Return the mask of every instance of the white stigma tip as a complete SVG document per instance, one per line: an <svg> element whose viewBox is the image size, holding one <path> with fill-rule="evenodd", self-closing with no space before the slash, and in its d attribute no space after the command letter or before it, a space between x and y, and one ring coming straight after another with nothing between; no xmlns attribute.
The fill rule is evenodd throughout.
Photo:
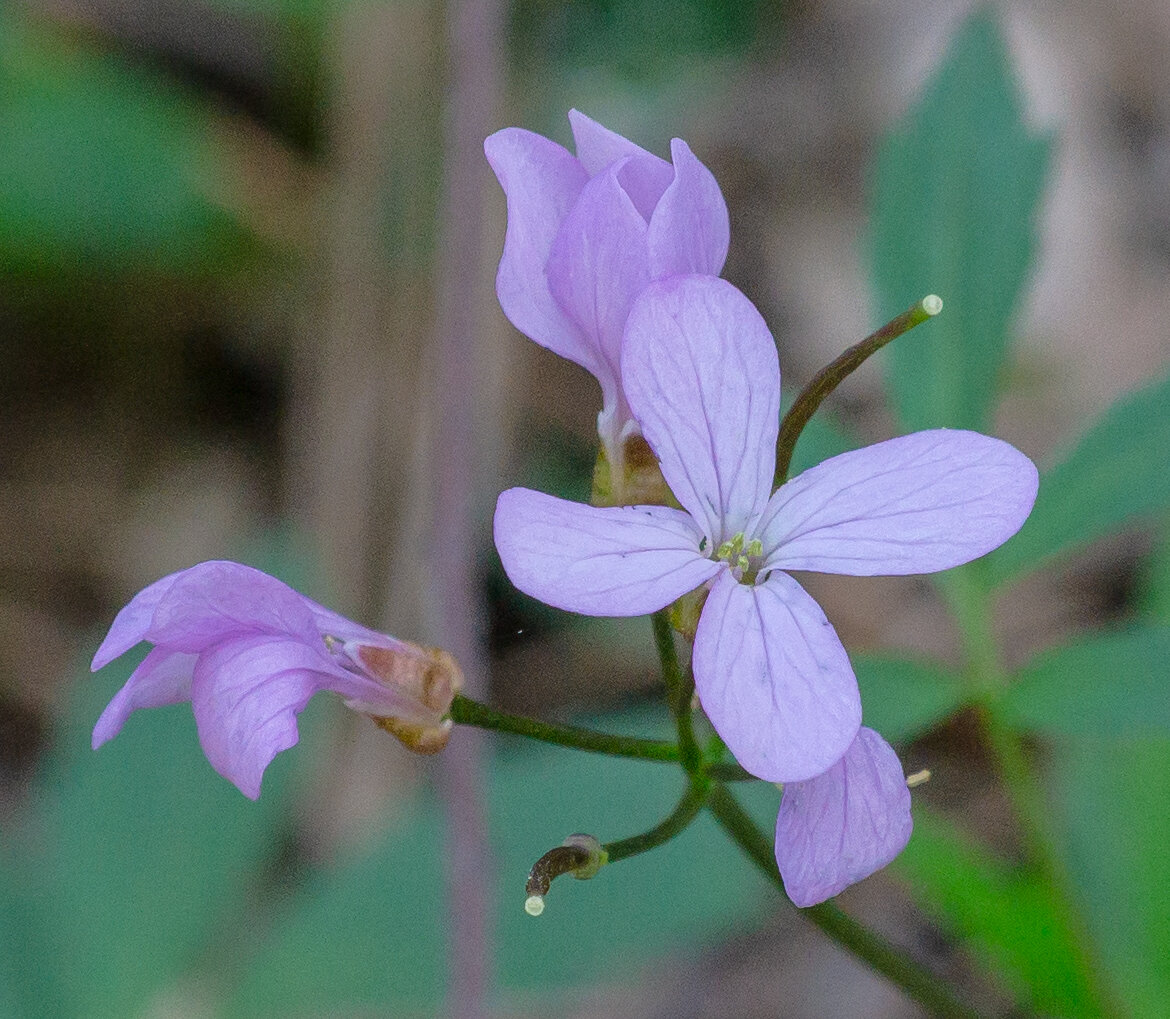
<svg viewBox="0 0 1170 1019"><path fill-rule="evenodd" d="M923 769L906 777L906 784L908 788L914 788L923 784L930 780L931 774L930 769Z"/></svg>
<svg viewBox="0 0 1170 1019"><path fill-rule="evenodd" d="M943 301L938 295L932 294L922 298L921 305L926 314L932 316L937 315L943 309Z"/></svg>
<svg viewBox="0 0 1170 1019"><path fill-rule="evenodd" d="M525 911L530 915L534 917L541 915L544 910L544 900L542 896L538 895L531 895L526 900L524 906Z"/></svg>

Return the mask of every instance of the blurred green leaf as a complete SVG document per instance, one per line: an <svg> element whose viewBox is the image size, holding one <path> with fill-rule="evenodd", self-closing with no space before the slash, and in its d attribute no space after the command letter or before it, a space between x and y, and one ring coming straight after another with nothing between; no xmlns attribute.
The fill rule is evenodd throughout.
<svg viewBox="0 0 1170 1019"><path fill-rule="evenodd" d="M1024 668L996 707L1003 719L1010 725L1056 735L1110 737L1170 734L1170 627L1144 627L1124 632L1093 636L1076 643L1046 652Z"/></svg>
<svg viewBox="0 0 1170 1019"><path fill-rule="evenodd" d="M191 97L162 76L135 69L114 58L31 31L9 17L0 27L0 267L92 271L148 265L170 271L206 270L243 251L248 235L229 213L210 200L224 167L212 139L210 119Z"/></svg>
<svg viewBox="0 0 1170 1019"><path fill-rule="evenodd" d="M1144 563L1137 579L1137 605L1145 617L1162 625L1170 625L1170 518L1165 518L1162 523L1154 550Z"/></svg>
<svg viewBox="0 0 1170 1019"><path fill-rule="evenodd" d="M1112 984L1132 1016L1154 1019L1165 1016L1170 993L1170 883L1167 879L1166 853L1170 840L1170 741L1164 738L1122 741L1081 739L1065 741L1058 746L1051 773L1068 840L1068 859L1073 883L1085 905L1093 938L1112 975Z"/></svg>
<svg viewBox="0 0 1170 1019"><path fill-rule="evenodd" d="M858 444L848 432L831 415L822 411L812 417L801 432L794 450L788 476L793 477L824 460L856 448ZM782 410L786 411L790 401L785 401Z"/></svg>
<svg viewBox="0 0 1170 1019"><path fill-rule="evenodd" d="M946 310L935 321L894 341L889 352L888 382L902 422L907 429L950 427L988 431L1008 345L1010 322L1032 257L1036 209L1048 164L1049 142L1031 136L1022 124L1016 87L1000 35L991 13L979 11L963 25L920 102L880 148L872 180L872 267L878 302L878 321L887 321L930 292L943 296Z"/></svg>
<svg viewBox="0 0 1170 1019"><path fill-rule="evenodd" d="M569 994L573 988L620 978L679 946L717 941L756 921L776 898L751 864L737 853L707 814L665 847L605 868L592 881L557 880L539 920L523 913L523 881L535 860L573 831L590 832L607 841L650 828L672 810L683 789L678 768L503 742L491 762L488 808L497 875L494 942L503 994ZM381 845L321 873L301 902L277 927L232 1004L231 1013L251 1017L435 1008L445 985L444 929L447 908L442 885L442 814L430 796L398 820ZM740 790L768 829L774 825L779 794L765 782ZM645 725L645 714L597 720L599 729L666 735L670 725Z"/></svg>
<svg viewBox="0 0 1170 1019"><path fill-rule="evenodd" d="M1120 398L1080 439L1072 449L1042 476L1036 505L1021 531L986 560L991 581L997 584L1035 568L1057 555L1067 554L1137 518L1170 508L1170 376Z"/></svg>
<svg viewBox="0 0 1170 1019"><path fill-rule="evenodd" d="M129 662L80 683L40 782L34 810L17 832L7 832L7 863L22 879L15 913L25 916L20 926L6 931L0 954L21 950L26 938L40 939L35 965L21 966L22 995L36 1000L48 985L61 1002L63 1015L133 1015L214 949L247 937L239 918L257 887L257 876L277 850L277 836L293 797L295 754L280 755L269 769L262 799L253 804L211 769L201 753L190 708L184 705L135 713L120 736L95 753L89 747L90 731L104 704L129 674Z"/></svg>
<svg viewBox="0 0 1170 1019"><path fill-rule="evenodd" d="M960 677L942 666L931 662L861 654L851 656L861 691L864 724L877 731L890 742L903 742L920 735L958 709L964 701L964 686Z"/></svg>
<svg viewBox="0 0 1170 1019"><path fill-rule="evenodd" d="M1004 864L968 840L948 821L920 806L915 808L914 831L909 844L894 865L907 880L912 896L948 930L962 938L972 954L1016 996L1040 1014L1067 1017L1091 1014L1086 1005L1087 993L1076 960L1075 940L1063 924L1051 890L1035 879Z"/></svg>

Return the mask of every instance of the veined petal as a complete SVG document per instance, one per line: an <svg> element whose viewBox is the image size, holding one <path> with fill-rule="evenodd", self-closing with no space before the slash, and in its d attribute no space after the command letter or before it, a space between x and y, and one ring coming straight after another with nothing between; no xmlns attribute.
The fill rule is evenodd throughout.
<svg viewBox="0 0 1170 1019"><path fill-rule="evenodd" d="M570 110L568 116L574 137L578 160L590 176L597 176L620 159L630 159L620 181L645 222L650 220L653 209L675 176L671 164L600 124L576 110Z"/></svg>
<svg viewBox="0 0 1170 1019"><path fill-rule="evenodd" d="M622 355L622 373L626 397L662 467L663 474L672 491L716 545L747 529L765 507L774 471L774 452L777 434L780 373L774 342L763 320L750 301L726 281L706 276L681 276L651 283L634 303L627 323Z"/></svg>
<svg viewBox="0 0 1170 1019"><path fill-rule="evenodd" d="M494 524L495 543L507 575L518 589L554 607L585 614L605 616L635 616L657 611L727 567L704 557L698 550L703 535L686 513L667 507L647 506L600 508L574 503L527 489L513 488L499 495Z"/></svg>
<svg viewBox="0 0 1170 1019"><path fill-rule="evenodd" d="M155 606L151 622L143 637L154 644L178 651L196 653L235 634L249 632L297 634L304 640L319 637L313 615L304 597L272 576L239 563L228 561L208 561L178 573Z"/></svg>
<svg viewBox="0 0 1170 1019"><path fill-rule="evenodd" d="M251 799L259 796L263 772L276 754L294 745L298 739L296 717L315 693L329 688L352 700L379 684L349 673L331 660L323 646L320 651L296 638L282 635L250 635L226 641L198 657L191 686L191 698L201 744L212 766Z"/></svg>
<svg viewBox="0 0 1170 1019"><path fill-rule="evenodd" d="M776 572L762 585L742 585L727 571L717 578L704 605L695 637L693 667L698 694L709 719L744 769L765 780L784 783L805 780L824 772L845 753L860 728L861 712L859 692L850 662L832 626L814 600L789 576Z"/></svg>
<svg viewBox="0 0 1170 1019"><path fill-rule="evenodd" d="M548 284L556 301L594 348L598 368L593 370L601 384L608 408L617 400L620 392L620 364L622 335L633 299L648 282L647 226L618 180L621 162L587 183L553 240L547 263Z"/></svg>
<svg viewBox="0 0 1170 1019"><path fill-rule="evenodd" d="M118 734L132 712L140 708L148 708L180 703L190 699L191 682L197 656L156 647L149 652L103 711L94 727L91 746L95 750Z"/></svg>
<svg viewBox="0 0 1170 1019"><path fill-rule="evenodd" d="M1020 529L1035 500L1038 483L1037 469L1027 457L1002 440L967 431L939 429L915 433L835 456L786 483L773 495L761 525L767 567L857 575L898 575L936 572L971 561L999 546Z"/></svg>
<svg viewBox="0 0 1170 1019"><path fill-rule="evenodd" d="M905 847L912 832L911 799L897 755L881 736L869 728L862 728L846 754L826 772L809 780L785 784L776 830L775 854L788 896L797 906L806 907L826 900L891 862Z"/></svg>
<svg viewBox="0 0 1170 1019"><path fill-rule="evenodd" d="M178 571L162 578L138 592L127 605L118 612L106 636L92 660L91 671L97 671L142 641L150 627L157 606L178 577L186 571Z"/></svg>
<svg viewBox="0 0 1170 1019"><path fill-rule="evenodd" d="M727 207L714 176L694 155L686 143L680 139L674 139L671 144L675 176L658 203L649 222L648 240L651 278L692 273L718 276L724 267L729 245L729 219Z"/></svg>
<svg viewBox="0 0 1170 1019"><path fill-rule="evenodd" d="M485 153L507 197L507 230L495 287L503 311L516 328L537 343L597 374L597 354L551 295L545 272L551 246L559 227L589 178L584 168L565 148L539 135L519 128L507 128L488 137L484 143Z"/></svg>

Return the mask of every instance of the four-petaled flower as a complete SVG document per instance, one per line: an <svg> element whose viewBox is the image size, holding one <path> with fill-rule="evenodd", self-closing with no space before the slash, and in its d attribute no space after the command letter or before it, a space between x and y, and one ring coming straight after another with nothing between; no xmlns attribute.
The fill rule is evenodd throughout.
<svg viewBox="0 0 1170 1019"><path fill-rule="evenodd" d="M806 570L854 575L913 574L939 571L970 561L995 548L1018 530L1033 505L1039 477L1030 459L1000 440L962 430L923 431L831 458L771 491L778 426L779 367L773 338L753 305L731 285L713 277L681 276L652 283L639 295L627 319L621 363L625 395L682 510L661 506L592 507L516 488L499 496L494 537L506 572L519 589L555 607L591 615L634 616L656 611L703 584L710 588L694 637L693 673L700 700L711 722L745 769L769 781L791 783L819 777L840 760L857 738L862 714L856 680L842 644L820 608L786 570Z"/></svg>
<svg viewBox="0 0 1170 1019"><path fill-rule="evenodd" d="M603 408L598 417L599 433L615 484L620 487L624 471L624 445L638 430L622 389L621 346L626 319L633 300L649 281L681 273L720 274L726 257L729 239L728 211L716 181L681 139L671 141L672 162L667 162L573 110L568 114L577 147L577 157L547 138L519 128L502 129L485 140L485 153L507 196L508 225L497 278L497 294L504 313L519 330L538 343L584 367L597 378L603 393Z"/></svg>
<svg viewBox="0 0 1170 1019"><path fill-rule="evenodd" d="M340 695L348 707L368 715L418 752L433 753L445 745L452 722L444 717L462 684L461 671L447 652L418 646L367 629L322 606L261 571L233 562L212 560L164 577L139 592L117 615L91 666L96 671L143 640L154 645L99 718L93 733L94 749L116 736L133 710L191 701L201 745L212 766L250 798L258 798L264 771L276 754L298 741L296 717L315 693L327 689Z"/></svg>

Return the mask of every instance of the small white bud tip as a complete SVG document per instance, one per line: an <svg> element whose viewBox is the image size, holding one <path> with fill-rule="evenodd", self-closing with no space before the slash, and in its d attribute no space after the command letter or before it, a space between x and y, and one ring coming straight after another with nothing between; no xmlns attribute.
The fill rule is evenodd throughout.
<svg viewBox="0 0 1170 1019"><path fill-rule="evenodd" d="M524 907L526 912L530 915L534 917L541 915L544 910L545 906L543 897L539 895L531 895L526 899Z"/></svg>
<svg viewBox="0 0 1170 1019"><path fill-rule="evenodd" d="M931 777L931 773L929 769L923 769L906 777L906 783L907 787L912 789L924 784L929 781Z"/></svg>
<svg viewBox="0 0 1170 1019"><path fill-rule="evenodd" d="M921 305L926 314L930 316L934 316L941 312L943 305L943 301L938 295L932 294L922 298Z"/></svg>

